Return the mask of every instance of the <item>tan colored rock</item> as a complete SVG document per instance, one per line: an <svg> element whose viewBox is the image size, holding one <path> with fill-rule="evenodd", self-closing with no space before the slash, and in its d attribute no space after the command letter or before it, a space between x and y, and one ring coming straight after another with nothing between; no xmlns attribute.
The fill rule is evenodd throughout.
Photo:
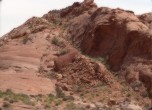
<svg viewBox="0 0 152 110"><path fill-rule="evenodd" d="M60 80L64 77L63 76L62 74L56 74L56 79Z"/></svg>
<svg viewBox="0 0 152 110"><path fill-rule="evenodd" d="M91 104L86 105L86 109L92 109L96 108L95 104L89 103Z"/></svg>
<svg viewBox="0 0 152 110"><path fill-rule="evenodd" d="M140 106L132 104L130 104L125 108L123 109L127 110L143 110Z"/></svg>
<svg viewBox="0 0 152 110"><path fill-rule="evenodd" d="M73 60L74 62L74 60L78 54L78 52L77 51L73 51L65 55L61 56L54 60L54 67L55 71L59 71L60 70L64 67L70 63L72 63Z"/></svg>

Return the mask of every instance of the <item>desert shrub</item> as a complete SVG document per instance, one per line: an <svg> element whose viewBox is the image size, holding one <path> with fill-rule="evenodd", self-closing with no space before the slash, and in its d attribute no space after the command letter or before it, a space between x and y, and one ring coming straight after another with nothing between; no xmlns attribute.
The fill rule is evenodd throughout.
<svg viewBox="0 0 152 110"><path fill-rule="evenodd" d="M44 66L40 66L38 70L39 73L43 73L44 68L42 67Z"/></svg>
<svg viewBox="0 0 152 110"><path fill-rule="evenodd" d="M96 62L97 61L105 65L107 69L110 69L110 65L107 64L107 62L109 58L109 56L103 57L101 56L97 57L93 57L85 54L84 55L82 51L81 54L82 54Z"/></svg>
<svg viewBox="0 0 152 110"><path fill-rule="evenodd" d="M131 92L129 92L125 95L128 97L131 97L132 96Z"/></svg>
<svg viewBox="0 0 152 110"><path fill-rule="evenodd" d="M65 96L65 95L61 89L59 88L61 87L56 86L55 91L56 89L56 97L60 98L64 98Z"/></svg>
<svg viewBox="0 0 152 110"><path fill-rule="evenodd" d="M100 62L105 63L106 62L104 58L102 57L96 57L98 58L93 58L96 60Z"/></svg>
<svg viewBox="0 0 152 110"><path fill-rule="evenodd" d="M44 105L44 109L49 109L51 107L50 104L48 104L48 103Z"/></svg>
<svg viewBox="0 0 152 110"><path fill-rule="evenodd" d="M76 105L72 102L66 105L66 110L72 110L76 109Z"/></svg>
<svg viewBox="0 0 152 110"><path fill-rule="evenodd" d="M60 99L58 99L54 101L55 105L57 106L62 104L64 102Z"/></svg>
<svg viewBox="0 0 152 110"><path fill-rule="evenodd" d="M51 43L57 46L64 48L66 46L63 41L59 39L55 36L55 37L52 38Z"/></svg>
<svg viewBox="0 0 152 110"><path fill-rule="evenodd" d="M55 71L51 71L48 76L50 79L55 79L56 77L56 72Z"/></svg>
<svg viewBox="0 0 152 110"><path fill-rule="evenodd" d="M51 43L58 46L60 45L60 41L57 37L53 37Z"/></svg>
<svg viewBox="0 0 152 110"><path fill-rule="evenodd" d="M14 93L9 89L7 90L5 91L7 92L4 92L0 91L0 98L4 98L6 100L10 101L13 100L11 101L16 102L20 101L28 105L33 105L35 104L31 101L29 96L25 94L18 94Z"/></svg>
<svg viewBox="0 0 152 110"><path fill-rule="evenodd" d="M46 101L48 105L49 104L53 102L56 98L53 94L49 94L49 95L45 97L45 103Z"/></svg>
<svg viewBox="0 0 152 110"><path fill-rule="evenodd" d="M94 61L98 61L105 65L107 69L110 69L110 67L107 63L108 57L97 57L92 59L96 60Z"/></svg>
<svg viewBox="0 0 152 110"><path fill-rule="evenodd" d="M25 36L22 41L23 44L27 44L27 43L30 39L26 36Z"/></svg>
<svg viewBox="0 0 152 110"><path fill-rule="evenodd" d="M66 105L66 109L64 110L86 110L86 108L82 107L80 107L72 102L71 102Z"/></svg>
<svg viewBox="0 0 152 110"><path fill-rule="evenodd" d="M72 96L64 96L63 100L66 101L70 101L74 100L74 97Z"/></svg>
<svg viewBox="0 0 152 110"><path fill-rule="evenodd" d="M59 55L64 55L70 52L69 51L68 49L62 49L59 53Z"/></svg>
<svg viewBox="0 0 152 110"><path fill-rule="evenodd" d="M21 101L25 104L29 105L33 105L35 104L31 101L29 96L25 94L16 94L14 97L14 99Z"/></svg>
<svg viewBox="0 0 152 110"><path fill-rule="evenodd" d="M34 27L32 26L34 25L30 24L28 26L30 29Z"/></svg>
<svg viewBox="0 0 152 110"><path fill-rule="evenodd" d="M84 85L83 85L79 83L76 83L78 84L73 86L73 90L78 93L83 91Z"/></svg>

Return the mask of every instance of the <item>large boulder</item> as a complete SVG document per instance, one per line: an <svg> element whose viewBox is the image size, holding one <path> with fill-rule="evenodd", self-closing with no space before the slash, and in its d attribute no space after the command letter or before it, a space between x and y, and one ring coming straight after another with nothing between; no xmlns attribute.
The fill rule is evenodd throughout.
<svg viewBox="0 0 152 110"><path fill-rule="evenodd" d="M60 56L54 60L54 69L55 71L59 71L64 67L68 65L70 63L72 63L78 54L78 52L76 51L72 51L64 55Z"/></svg>

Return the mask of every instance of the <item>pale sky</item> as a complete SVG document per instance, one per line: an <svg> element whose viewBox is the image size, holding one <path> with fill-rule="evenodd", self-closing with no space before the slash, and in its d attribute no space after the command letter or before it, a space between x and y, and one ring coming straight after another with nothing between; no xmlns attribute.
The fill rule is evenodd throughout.
<svg viewBox="0 0 152 110"><path fill-rule="evenodd" d="M0 30L0 35L4 35L5 34L14 28L24 23L25 21L33 16L37 16L40 17L44 14L53 9L60 9L70 5L77 1L81 2L84 0L3 0L0 7L0 19L1 23ZM114 8L121 8L134 11L136 14L140 14L152 11L152 0L95 0L95 1L99 7L104 6Z"/></svg>

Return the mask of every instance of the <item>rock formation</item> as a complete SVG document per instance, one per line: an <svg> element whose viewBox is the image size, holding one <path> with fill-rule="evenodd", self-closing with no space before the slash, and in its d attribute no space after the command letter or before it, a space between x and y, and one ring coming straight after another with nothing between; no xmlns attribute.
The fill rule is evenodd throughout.
<svg viewBox="0 0 152 110"><path fill-rule="evenodd" d="M148 13L141 15L136 15L131 11L120 9L114 9L103 7L98 8L94 1L95 0L85 0L81 3L77 2L66 8L59 10L54 10L49 12L40 18L34 17L28 20L22 25L14 29L0 39L0 89L4 90L11 89L17 93L22 93L31 95L35 94L39 95L31 98L43 98L36 103L39 109L44 109L47 107L46 100L52 108L55 109L55 105L59 105L57 109L62 110L64 106L72 100L74 100L73 105L80 106L85 109L98 109L100 108L106 110L110 109L131 110L135 110L148 109L147 105L150 106L150 102L152 86L152 25L151 20L152 14ZM54 94L55 90L57 95L54 97L50 94L44 102L45 97L42 97L40 94L44 95L50 93ZM1 93L0 95L0 108L1 106ZM58 104L62 98L63 103ZM69 96L65 96L69 94L74 97ZM80 100L79 104L76 103ZM141 104L141 107L137 106ZM54 100L54 102L50 101Z"/></svg>

